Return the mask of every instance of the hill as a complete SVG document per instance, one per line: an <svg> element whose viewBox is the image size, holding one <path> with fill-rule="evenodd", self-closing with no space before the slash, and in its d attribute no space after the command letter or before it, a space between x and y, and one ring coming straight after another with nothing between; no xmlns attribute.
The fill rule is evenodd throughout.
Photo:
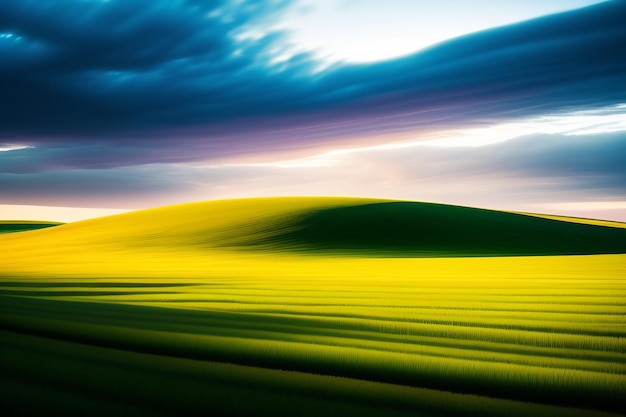
<svg viewBox="0 0 626 417"><path fill-rule="evenodd" d="M174 250L204 251L211 250L264 253L273 252L303 254L402 257L499 256L595 254L626 253L626 230L618 228L498 211L430 203L352 198L293 197L228 200L184 204L139 211L73 223L37 232L3 237L0 243L16 248L27 247L30 252L35 247L46 246L45 252L58 251L59 246L71 248L77 253L96 248L100 251L131 251L136 252Z"/></svg>
<svg viewBox="0 0 626 417"><path fill-rule="evenodd" d="M0 236L0 384L6 388L0 402L3 415L41 415L52 406L66 415L206 415L399 416L431 415L578 417L615 417L625 406L624 303L626 265L624 253L574 256L503 256L509 255L622 252L626 229L591 225L520 214L407 201L335 198L277 198L218 201L164 207Z"/></svg>

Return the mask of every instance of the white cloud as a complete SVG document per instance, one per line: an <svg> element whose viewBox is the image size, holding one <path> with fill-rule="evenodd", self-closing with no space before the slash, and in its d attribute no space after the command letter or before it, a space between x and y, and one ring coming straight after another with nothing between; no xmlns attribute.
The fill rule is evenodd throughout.
<svg viewBox="0 0 626 417"><path fill-rule="evenodd" d="M23 149L29 149L34 147L22 145L6 144L0 144L0 152L5 152Z"/></svg>
<svg viewBox="0 0 626 417"><path fill-rule="evenodd" d="M387 0L383 2L376 0L300 0L279 23L279 27L291 31L290 39L294 52L301 50L315 50L322 59L331 61L372 62L405 55L448 39L489 28L508 24L552 13L598 3L602 0L553 0L548 2L541 0L528 0L521 2L505 2L489 0L476 0L471 2L454 0L435 1L415 0Z"/></svg>
<svg viewBox="0 0 626 417"><path fill-rule="evenodd" d="M519 137L537 134L556 134L572 136L608 133L626 131L626 104L621 104L616 106L554 115L543 116L490 126L485 128L467 129L443 133L444 137L430 141L420 143L420 145L441 146L484 146L502 142Z"/></svg>

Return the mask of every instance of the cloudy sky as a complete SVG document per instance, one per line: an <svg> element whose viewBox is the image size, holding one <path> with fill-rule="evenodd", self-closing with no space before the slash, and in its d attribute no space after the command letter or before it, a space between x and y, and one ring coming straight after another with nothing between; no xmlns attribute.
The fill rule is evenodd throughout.
<svg viewBox="0 0 626 417"><path fill-rule="evenodd" d="M475 0L264 0L0 0L0 217L72 220L122 211L198 200L277 195L337 195L382 197L621 220L626 221L626 9L625 0Z"/></svg>

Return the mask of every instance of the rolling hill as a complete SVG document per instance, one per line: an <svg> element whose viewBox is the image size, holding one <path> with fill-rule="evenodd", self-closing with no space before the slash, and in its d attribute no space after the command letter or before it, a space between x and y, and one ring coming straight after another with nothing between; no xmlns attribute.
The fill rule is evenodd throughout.
<svg viewBox="0 0 626 417"><path fill-rule="evenodd" d="M269 198L205 202L163 207L0 236L0 412L4 415L42 415L52 408L66 415L188 415L415 416L470 416L615 417L626 407L625 324L626 228L617 222L594 225L592 220L555 218L427 203L351 198Z"/></svg>
<svg viewBox="0 0 626 417"><path fill-rule="evenodd" d="M100 251L113 250L117 252L126 249L135 252L155 250L218 250L255 252L259 253L278 252L305 254L398 257L557 255L626 253L626 229L537 217L506 212L430 203L348 198L299 198L295 197L214 201L162 207L74 223L38 232L4 237L0 244L18 248L27 246L30 252L36 247L58 251L60 244L80 253L96 247Z"/></svg>

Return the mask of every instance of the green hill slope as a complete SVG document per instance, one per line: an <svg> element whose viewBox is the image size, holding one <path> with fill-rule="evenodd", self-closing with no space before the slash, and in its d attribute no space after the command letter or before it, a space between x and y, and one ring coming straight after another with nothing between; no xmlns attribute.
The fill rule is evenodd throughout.
<svg viewBox="0 0 626 417"><path fill-rule="evenodd" d="M304 251L355 254L405 256L485 256L626 253L626 230L622 229L547 219L497 211L438 204L407 202L382 202L380 203L325 209L313 212L297 219L289 224L289 231L277 233L259 244L271 245L278 248L293 249Z"/></svg>
<svg viewBox="0 0 626 417"><path fill-rule="evenodd" d="M626 390L625 330L626 254L581 256L501 256L539 254L624 252L625 229L520 214L435 204L351 198L268 198L203 202L157 208L0 236L0 370L0 414L5 415L43 415L53 407L62 415L92 415L369 416L616 417L625 408Z"/></svg>
<svg viewBox="0 0 626 417"><path fill-rule="evenodd" d="M144 253L156 250L196 251L217 250L256 252L289 252L301 254L400 257L428 257L593 254L626 253L626 229L571 222L506 212L430 203L366 199L308 197L289 197L212 201L163 207L78 222L31 233L3 236L0 243L16 249L24 248L31 257L36 247L41 248L42 254L61 251L65 248L74 255L87 253L128 250Z"/></svg>

